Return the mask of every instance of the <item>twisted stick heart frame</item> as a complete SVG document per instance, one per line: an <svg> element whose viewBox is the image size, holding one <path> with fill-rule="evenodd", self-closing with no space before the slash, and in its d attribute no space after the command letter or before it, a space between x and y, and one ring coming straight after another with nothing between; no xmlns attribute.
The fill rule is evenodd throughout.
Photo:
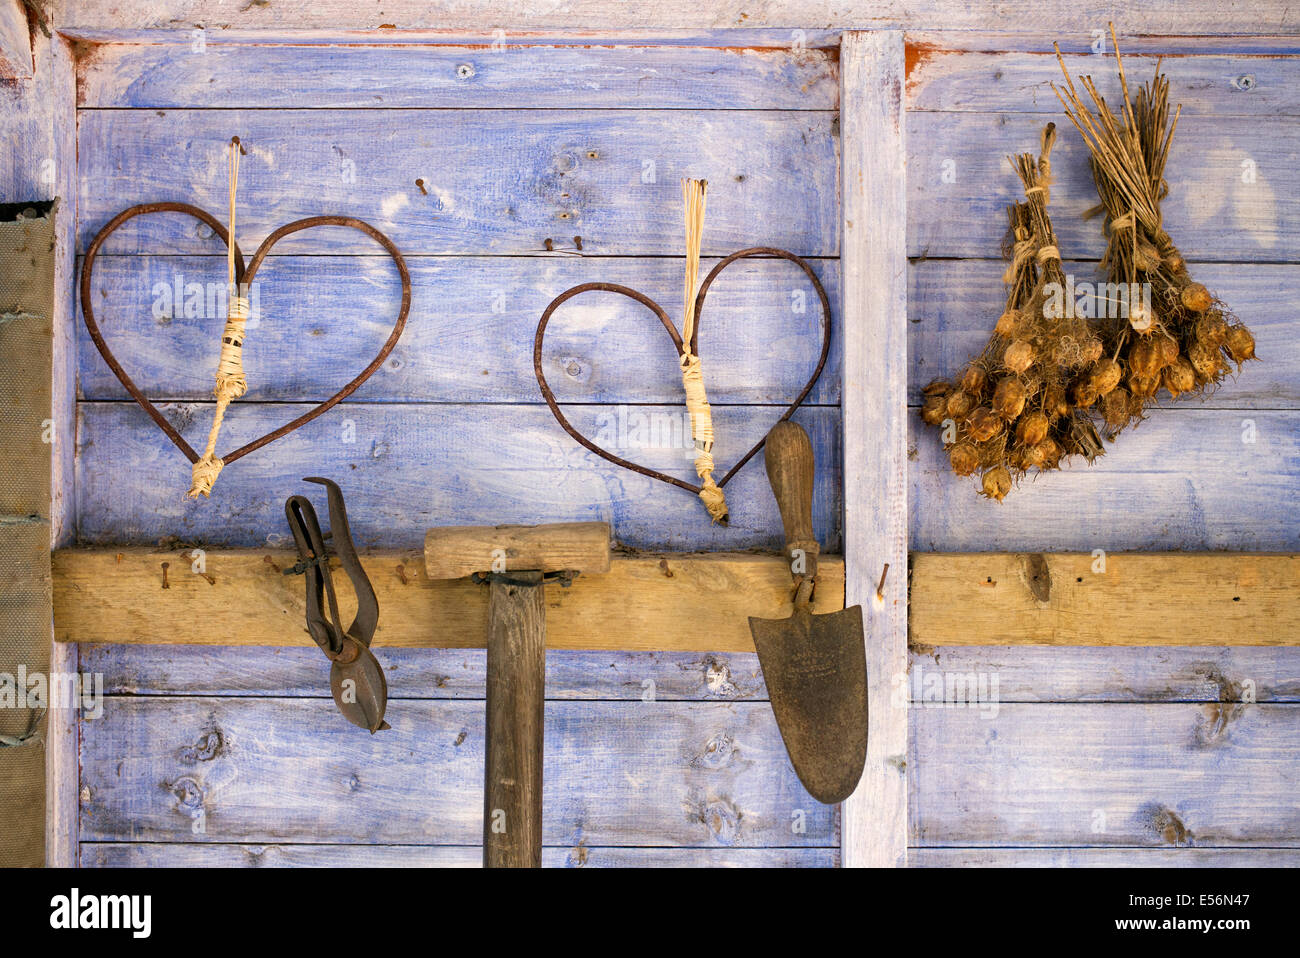
<svg viewBox="0 0 1300 958"><path fill-rule="evenodd" d="M822 284L808 263L796 254L771 247L752 247L733 253L722 260L711 270L700 286L694 302L695 323L689 343L685 342L665 310L651 298L638 291L622 285L597 282L581 284L561 293L545 308L536 331L533 357L535 377L542 395L556 420L571 437L593 453L625 469L670 484L699 495L701 486L624 459L600 447L576 429L563 413L543 371L543 347L546 328L556 310L567 301L587 292L611 292L625 296L647 307L657 316L669 335L680 358L688 353L698 356L698 335L706 295L711 285L723 270L738 260L748 258L781 258L798 265L813 285L822 306L822 345L816 368L802 389L776 422L787 421L804 401L819 379L828 357L831 341L831 312L829 298ZM716 483L719 488L724 487L732 478L765 444L766 433Z"/></svg>
<svg viewBox="0 0 1300 958"><path fill-rule="evenodd" d="M226 465L284 436L320 416L349 396L377 371L393 350L404 329L410 309L411 281L407 265L399 250L386 235L362 220L343 216L314 216L294 221L273 231L257 249L247 267L237 243L233 246L236 290L248 288L274 245L288 235L318 226L344 226L359 230L378 242L393 259L401 278L402 296L398 317L388 338L369 365L337 392L301 416L220 458L220 462ZM160 212L177 212L189 215L208 226L229 247L232 242L225 227L211 214L195 206L175 201L135 205L121 212L106 224L93 239L84 257L80 279L80 292L84 321L93 342L110 369L126 390L191 463L198 463L201 457L139 388L117 360L105 340L95 318L91 295L92 271L97 255L107 239L126 222L141 215Z"/></svg>

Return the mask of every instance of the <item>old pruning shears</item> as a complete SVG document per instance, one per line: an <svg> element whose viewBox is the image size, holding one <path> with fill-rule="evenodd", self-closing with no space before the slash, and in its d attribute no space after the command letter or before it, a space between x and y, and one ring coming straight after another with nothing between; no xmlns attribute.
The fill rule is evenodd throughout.
<svg viewBox="0 0 1300 958"><path fill-rule="evenodd" d="M308 477L303 480L324 485L328 491L330 532L323 535L311 500L301 495L290 496L285 503L286 516L297 547L299 562L283 574L303 574L306 578L306 629L332 663L330 681L333 698L346 719L372 733L391 728L383 719L387 700L387 685L383 670L369 647L377 627L378 605L375 592L359 561L350 532L342 492L337 484L326 478ZM342 626L337 597L330 568L330 556L325 544L326 537L332 540L333 551L351 582L358 603L355 618L345 631ZM322 596L328 600L328 610L323 606Z"/></svg>

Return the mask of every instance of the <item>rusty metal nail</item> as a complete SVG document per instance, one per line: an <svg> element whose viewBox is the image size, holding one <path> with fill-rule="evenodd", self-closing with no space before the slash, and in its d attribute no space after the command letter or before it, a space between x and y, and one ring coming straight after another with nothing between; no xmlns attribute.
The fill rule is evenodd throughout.
<svg viewBox="0 0 1300 958"><path fill-rule="evenodd" d="M169 562L165 561L161 563L162 575L162 589L169 589L168 574Z"/></svg>
<svg viewBox="0 0 1300 958"><path fill-rule="evenodd" d="M270 555L265 555L263 561L267 564L277 573L281 572L280 568Z"/></svg>
<svg viewBox="0 0 1300 958"><path fill-rule="evenodd" d="M576 249L580 251L583 250L583 244L581 236L574 236L573 240L575 245Z"/></svg>
<svg viewBox="0 0 1300 958"><path fill-rule="evenodd" d="M674 576L674 574L669 567L668 560L666 559L661 559L659 565L665 576L670 578Z"/></svg>
<svg viewBox="0 0 1300 958"><path fill-rule="evenodd" d="M422 195L429 195L422 178L416 178L415 183L420 190Z"/></svg>
<svg viewBox="0 0 1300 958"><path fill-rule="evenodd" d="M208 581L210 585L215 586L216 580L214 576L210 574L206 573L199 573L202 577Z"/></svg>
<svg viewBox="0 0 1300 958"><path fill-rule="evenodd" d="M247 152L238 136L233 136L231 142L235 145L239 147L240 154L246 156Z"/></svg>
<svg viewBox="0 0 1300 958"><path fill-rule="evenodd" d="M554 251L554 242L552 238L546 238L544 241L544 246L547 251Z"/></svg>
<svg viewBox="0 0 1300 958"><path fill-rule="evenodd" d="M403 564L399 563L396 567L396 571L399 578L403 585L408 585L408 580L406 575L406 571Z"/></svg>
<svg viewBox="0 0 1300 958"><path fill-rule="evenodd" d="M882 602L884 599L883 591L889 567L889 563L885 563L883 567L881 575L876 592L876 598Z"/></svg>

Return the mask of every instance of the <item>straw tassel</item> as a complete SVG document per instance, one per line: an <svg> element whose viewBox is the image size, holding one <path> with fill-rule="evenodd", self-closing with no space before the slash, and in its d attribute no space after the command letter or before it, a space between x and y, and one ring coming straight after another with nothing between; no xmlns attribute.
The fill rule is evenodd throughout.
<svg viewBox="0 0 1300 958"><path fill-rule="evenodd" d="M712 453L714 433L710 406L707 399L700 357L693 352L691 343L695 332L695 303L706 198L707 180L684 179L682 183L686 225L686 266L684 290L685 296L683 335L683 352L680 358L681 371L695 452L694 466L701 483L700 498L714 522L725 523L728 517L728 509L724 494L713 478L715 465Z"/></svg>
<svg viewBox="0 0 1300 958"><path fill-rule="evenodd" d="M192 465L192 484L186 498L208 497L224 465L223 461L215 455L216 444L225 414L231 401L244 395L247 390L247 382L242 365L242 348L250 306L249 299L241 295L235 272L235 211L239 161L241 147L237 137L231 141L229 167L229 225L227 257L228 273L227 319L222 338L222 346L215 379L214 395L217 401L213 422L203 456Z"/></svg>

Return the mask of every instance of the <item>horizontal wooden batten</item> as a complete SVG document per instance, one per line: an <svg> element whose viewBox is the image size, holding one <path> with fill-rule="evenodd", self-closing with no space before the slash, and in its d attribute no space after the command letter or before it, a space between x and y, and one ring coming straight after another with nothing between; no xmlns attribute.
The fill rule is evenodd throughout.
<svg viewBox="0 0 1300 958"><path fill-rule="evenodd" d="M293 554L271 550L212 550L201 554L201 568L193 550L160 551L126 548L58 551L54 555L55 636L58 641L271 646L299 646L310 641L305 632L305 591L302 578L283 574L297 560ZM546 586L548 648L564 649L753 651L747 617L779 618L791 614L790 574L784 560L766 555L673 555L615 558L608 574L579 575L567 589L557 582ZM488 593L470 580L430 581L422 553L385 552L365 555L362 561L376 590L380 611L375 647L481 648L486 640ZM832 557L822 560L816 611L833 611L844 607L843 560Z"/></svg>
<svg viewBox="0 0 1300 958"><path fill-rule="evenodd" d="M1175 554L1004 553L956 554L914 553L911 558L910 642L916 645L1171 645L1175 646L1300 645L1300 555L1261 555L1237 553Z"/></svg>

